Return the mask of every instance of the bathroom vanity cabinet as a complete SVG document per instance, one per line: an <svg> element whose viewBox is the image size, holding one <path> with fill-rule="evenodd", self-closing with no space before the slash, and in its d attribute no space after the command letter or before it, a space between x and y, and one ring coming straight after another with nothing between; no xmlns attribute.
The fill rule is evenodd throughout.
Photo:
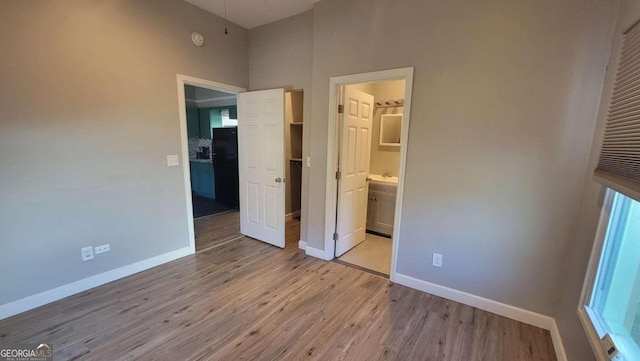
<svg viewBox="0 0 640 361"><path fill-rule="evenodd" d="M375 232L386 235L391 236L393 232L394 222L397 185L380 184L372 181L369 185L366 230Z"/></svg>

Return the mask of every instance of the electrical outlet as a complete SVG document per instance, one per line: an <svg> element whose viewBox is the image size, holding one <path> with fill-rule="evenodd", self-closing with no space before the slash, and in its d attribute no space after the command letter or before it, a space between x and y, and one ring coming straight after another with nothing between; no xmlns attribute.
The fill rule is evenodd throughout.
<svg viewBox="0 0 640 361"><path fill-rule="evenodd" d="M109 244L105 244L103 245L94 247L94 251L96 255L110 251L110 246Z"/></svg>
<svg viewBox="0 0 640 361"><path fill-rule="evenodd" d="M434 253L433 252L432 261L432 265L435 267L441 268L442 266L443 257L442 254Z"/></svg>
<svg viewBox="0 0 640 361"><path fill-rule="evenodd" d="M89 246L87 247L85 247L81 248L81 256L83 261L88 261L94 258L94 256L93 247Z"/></svg>

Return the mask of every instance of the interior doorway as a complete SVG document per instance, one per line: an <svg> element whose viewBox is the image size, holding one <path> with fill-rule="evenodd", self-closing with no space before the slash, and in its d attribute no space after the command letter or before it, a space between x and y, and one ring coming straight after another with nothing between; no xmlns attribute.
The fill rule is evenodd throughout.
<svg viewBox="0 0 640 361"><path fill-rule="evenodd" d="M393 279L401 218L402 195L407 144L413 68L401 69L332 78L331 96L332 104L328 153L327 198L327 220L325 250L329 259L336 257L338 262L345 263Z"/></svg>
<svg viewBox="0 0 640 361"><path fill-rule="evenodd" d="M223 211L231 210L238 207L232 200L227 199L230 195L237 194L237 187L233 189L233 178L237 179L237 156L234 160L228 149L219 147L230 147L229 142L222 143L218 131L231 134L237 126L233 119L237 108L237 95L246 89L178 74L177 79L183 170L186 198L189 243L192 253L207 247L207 244L196 245L195 219L201 220ZM214 222L216 227L224 226L230 222Z"/></svg>
<svg viewBox="0 0 640 361"><path fill-rule="evenodd" d="M238 187L237 108L237 95L191 85L185 85L185 101L189 156L191 193L193 201L192 208L195 219L239 208L238 196L239 192Z"/></svg>
<svg viewBox="0 0 640 361"><path fill-rule="evenodd" d="M177 74L182 147L182 157L185 185L189 239L192 252L218 247L242 238L251 238L280 247L297 247L300 235L299 205L302 167L294 165L301 162L302 157L303 92L278 89L248 92L241 88Z"/></svg>
<svg viewBox="0 0 640 361"><path fill-rule="evenodd" d="M338 212L336 228L336 256L340 261L360 267L388 277L390 273L394 222L400 159L401 133L405 92L405 80L388 80L384 81L344 85L343 96L344 110L341 114L339 153L339 167L341 175L338 181ZM356 125L359 120L362 124Z"/></svg>

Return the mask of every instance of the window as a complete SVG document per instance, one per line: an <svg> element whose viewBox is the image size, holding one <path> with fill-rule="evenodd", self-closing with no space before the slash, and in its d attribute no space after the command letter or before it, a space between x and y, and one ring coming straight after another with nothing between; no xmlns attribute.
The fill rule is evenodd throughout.
<svg viewBox="0 0 640 361"><path fill-rule="evenodd" d="M223 127L232 126L237 126L238 124L237 119L230 119L230 113L229 109L222 109L221 112L222 121L222 125Z"/></svg>
<svg viewBox="0 0 640 361"><path fill-rule="evenodd" d="M591 274L591 286L583 296L583 324L586 320L600 339L608 332L619 350L622 360L640 360L640 203L620 193L609 190L603 210L599 231L600 239L596 243L597 257L592 258L592 264L597 266ZM591 346L601 347L594 339Z"/></svg>

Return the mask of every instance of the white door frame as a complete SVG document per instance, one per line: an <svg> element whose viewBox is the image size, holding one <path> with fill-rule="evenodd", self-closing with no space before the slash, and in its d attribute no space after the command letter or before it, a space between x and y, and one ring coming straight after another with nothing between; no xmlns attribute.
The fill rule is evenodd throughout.
<svg viewBox="0 0 640 361"><path fill-rule="evenodd" d="M399 234L401 222L402 207L408 140L414 67L402 68L366 73L334 77L330 77L327 161L326 188L324 250L324 260L330 260L334 258L335 250L335 243L333 239L336 223L337 202L336 198L337 192L337 181L334 176L337 169L339 154L338 150L339 128L337 124L339 120L338 111L338 99L341 87L348 84L375 82L391 80L405 80L405 95L401 135L400 164L398 184L396 196L396 203L392 241L392 254L390 274L390 278L393 282L397 271L397 258L400 239Z"/></svg>
<svg viewBox="0 0 640 361"><path fill-rule="evenodd" d="M236 94L247 91L246 89L234 86L216 82L180 74L177 75L178 100L181 138L182 165L184 181L186 204L188 232L190 255L196 252L195 238L194 221L192 203L190 172L188 141L186 110L186 103L184 86L189 85L214 90L220 91L232 94Z"/></svg>

